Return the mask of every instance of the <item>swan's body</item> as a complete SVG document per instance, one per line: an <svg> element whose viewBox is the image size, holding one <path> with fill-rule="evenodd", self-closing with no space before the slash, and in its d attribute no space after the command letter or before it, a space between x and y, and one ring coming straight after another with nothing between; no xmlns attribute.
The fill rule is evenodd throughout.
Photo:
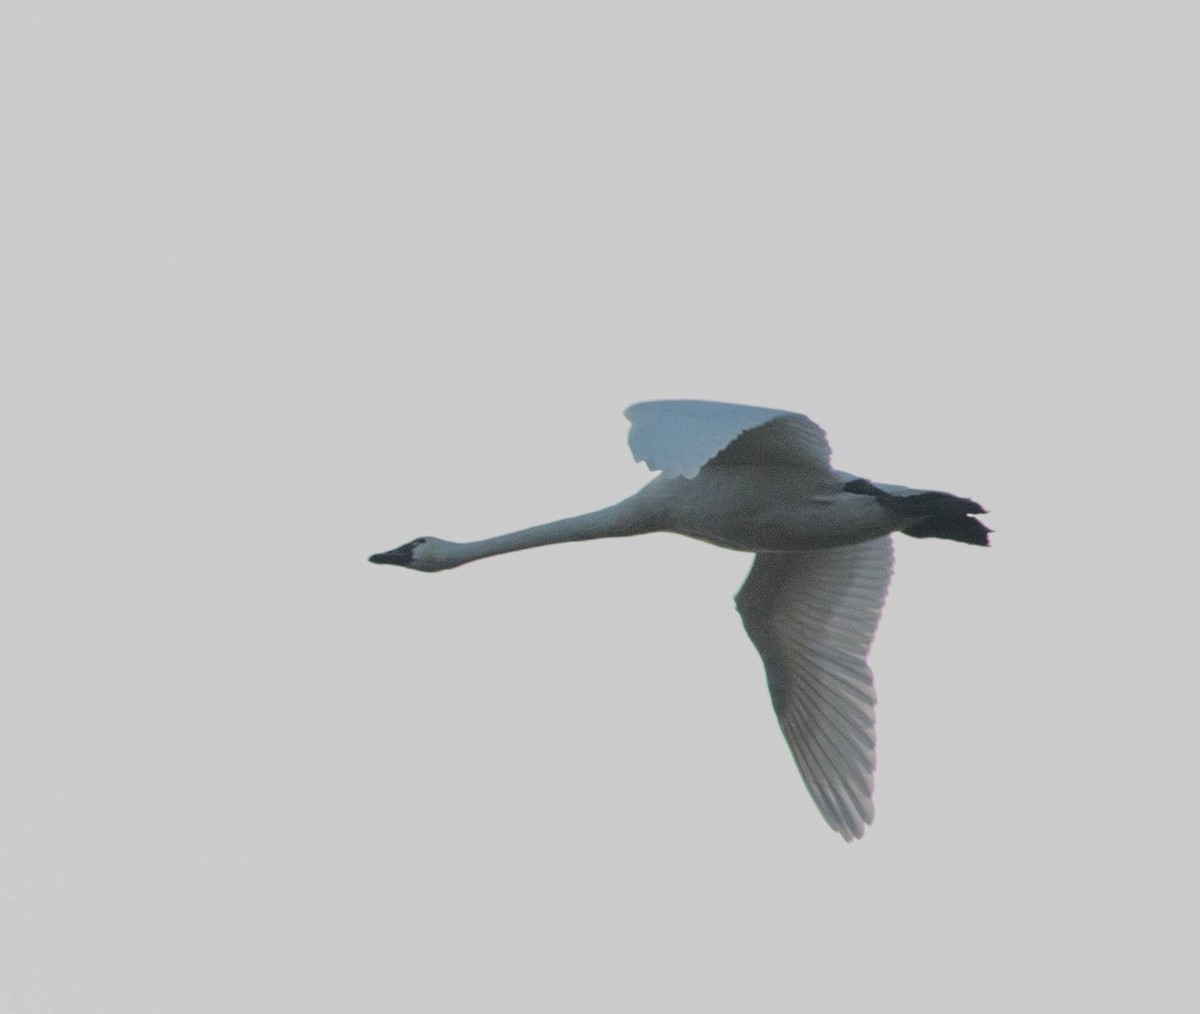
<svg viewBox="0 0 1200 1014"><path fill-rule="evenodd" d="M812 797L828 823L848 840L860 837L873 818L874 688L866 656L879 619L892 568L891 532L987 545L987 529L973 515L984 512L978 503L944 493L879 485L832 469L824 432L802 414L701 401L661 401L633 405L626 413L632 424L629 441L636 459L662 473L625 501L599 511L476 542L460 543L425 537L370 559L424 571L444 570L486 557L547 544L669 531L758 556L735 601L749 636L763 658L772 699L782 729Z"/></svg>

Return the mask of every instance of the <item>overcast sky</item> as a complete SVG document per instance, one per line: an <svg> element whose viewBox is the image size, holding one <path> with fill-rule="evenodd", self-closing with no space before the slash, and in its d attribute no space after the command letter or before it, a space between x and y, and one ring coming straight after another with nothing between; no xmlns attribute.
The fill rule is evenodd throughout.
<svg viewBox="0 0 1200 1014"><path fill-rule="evenodd" d="M0 1011L26 1012L780 1011L1200 1010L1200 817L1197 812L1196 542L1200 232L1200 24L1191 3L300 3L9 3L0 16L0 332L4 470L0 738ZM750 559L669 535L549 548L432 576L367 565L366 556L423 534L473 539L615 502L648 478L625 447L627 404L675 396L736 401L804 411L829 431L836 466L884 482L948 489L989 506L993 548L899 539L896 575L872 656L880 700L876 824L852 846L823 825L775 725L760 664L731 604Z"/></svg>

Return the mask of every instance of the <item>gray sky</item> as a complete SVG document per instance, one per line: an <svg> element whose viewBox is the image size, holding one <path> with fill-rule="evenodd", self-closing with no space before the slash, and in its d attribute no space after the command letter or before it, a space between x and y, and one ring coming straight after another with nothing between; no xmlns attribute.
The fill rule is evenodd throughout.
<svg viewBox="0 0 1200 1014"><path fill-rule="evenodd" d="M1200 26L1189 3L837 4L40 4L11 0L0 17L2 331L4 688L0 733L0 1009L8 1012L790 1010L1196 1009L1200 994L1200 822L1197 815L1196 538L1182 527L1196 504ZM820 821L774 725L761 667L731 604L749 558L670 536L546 549L430 576L368 566L366 556L419 535L477 538L619 500L647 478L625 449L624 406L659 397L715 398L805 411L830 432L836 466L886 482L949 489L990 506L994 549L905 540L872 659L880 697L876 824L850 847Z"/></svg>

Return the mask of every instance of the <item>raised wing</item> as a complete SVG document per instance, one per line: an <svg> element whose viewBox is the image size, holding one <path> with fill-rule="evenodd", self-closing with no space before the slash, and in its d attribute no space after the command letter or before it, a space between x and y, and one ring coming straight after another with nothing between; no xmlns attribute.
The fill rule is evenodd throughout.
<svg viewBox="0 0 1200 1014"><path fill-rule="evenodd" d="M861 836L874 817L872 797L875 748L873 679L866 657L878 624L892 570L893 554L890 536L862 543L816 551L759 554L735 600L747 632L763 659L772 701L782 730L810 794L827 822L848 841Z"/></svg>
<svg viewBox="0 0 1200 1014"><path fill-rule="evenodd" d="M629 445L636 461L643 461L653 470L660 470L666 475L694 478L704 465L720 456L719 464L785 464L808 470L824 471L829 469L830 449L823 430L804 415L785 411L716 402L689 400L643 402L632 406L624 413L631 423Z"/></svg>

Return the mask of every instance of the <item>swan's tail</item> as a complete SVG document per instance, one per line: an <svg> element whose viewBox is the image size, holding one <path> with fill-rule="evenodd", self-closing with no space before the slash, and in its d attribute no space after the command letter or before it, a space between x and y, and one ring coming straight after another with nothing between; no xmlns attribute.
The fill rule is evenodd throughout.
<svg viewBox="0 0 1200 1014"><path fill-rule="evenodd" d="M990 529L972 515L987 513L985 509L975 501L943 492L910 490L896 486L881 486L862 479L857 479L845 484L846 491L875 497L883 505L900 515L920 519L900 530L905 534L917 538L942 538L974 545L987 546Z"/></svg>

